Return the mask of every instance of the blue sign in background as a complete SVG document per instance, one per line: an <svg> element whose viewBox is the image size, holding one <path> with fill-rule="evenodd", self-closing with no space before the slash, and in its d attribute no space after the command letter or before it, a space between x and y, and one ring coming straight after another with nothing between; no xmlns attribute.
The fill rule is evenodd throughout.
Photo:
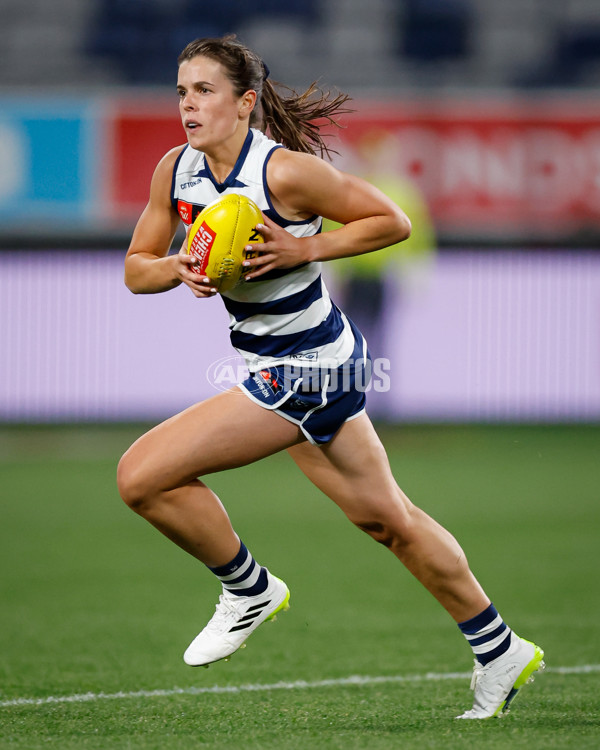
<svg viewBox="0 0 600 750"><path fill-rule="evenodd" d="M89 103L74 103L70 100L42 99L34 102L15 99L3 100L0 118L0 218L5 226L42 218L52 222L77 221L90 219L99 191L98 165L100 161L98 128L93 105Z"/></svg>

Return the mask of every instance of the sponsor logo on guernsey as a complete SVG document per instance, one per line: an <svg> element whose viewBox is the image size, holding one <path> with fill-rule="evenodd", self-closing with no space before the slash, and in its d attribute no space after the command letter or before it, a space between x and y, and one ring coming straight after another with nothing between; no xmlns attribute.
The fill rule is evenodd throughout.
<svg viewBox="0 0 600 750"><path fill-rule="evenodd" d="M183 183L180 184L180 188L181 190L185 190L193 187L197 185L201 182L201 178L196 180Z"/></svg>
<svg viewBox="0 0 600 750"><path fill-rule="evenodd" d="M199 262L201 272L204 271L207 259L216 237L216 233L204 221L200 226L194 236L190 246L190 254L196 258Z"/></svg>
<svg viewBox="0 0 600 750"><path fill-rule="evenodd" d="M193 208L191 203L181 200L177 200L177 207L178 213L184 223L188 225L192 223L192 212Z"/></svg>

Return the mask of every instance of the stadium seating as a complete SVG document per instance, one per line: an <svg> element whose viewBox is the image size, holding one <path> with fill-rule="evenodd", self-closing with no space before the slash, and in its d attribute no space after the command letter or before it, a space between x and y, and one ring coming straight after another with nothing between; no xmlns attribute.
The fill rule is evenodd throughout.
<svg viewBox="0 0 600 750"><path fill-rule="evenodd" d="M475 87L553 86L588 87L600 84L600 3L596 0L419 0L277 0L202 2L198 0L85 0L3 0L0 30L0 87L44 86L171 85L177 52L192 38L234 32L261 53L281 79L295 85L322 77L339 88L402 89L429 86Z"/></svg>

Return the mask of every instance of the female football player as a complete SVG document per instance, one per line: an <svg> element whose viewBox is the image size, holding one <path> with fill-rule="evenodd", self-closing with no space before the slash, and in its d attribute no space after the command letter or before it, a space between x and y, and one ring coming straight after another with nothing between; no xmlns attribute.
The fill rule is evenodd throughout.
<svg viewBox="0 0 600 750"><path fill-rule="evenodd" d="M291 90L279 95L260 57L231 37L194 40L180 53L177 86L179 108L187 143L168 152L157 165L152 181L149 201L138 222L125 261L125 283L133 293L159 293L184 283L200 301L217 293L212 282L194 271L194 258L184 253L168 254L180 220L189 226L201 208L228 191L247 195L259 205L265 221L256 227L265 240L258 257L248 260L245 281L221 297L230 315L232 344L245 358L250 375L244 382L165 421L137 440L119 461L118 486L124 501L174 542L207 566L224 586L214 616L186 650L183 658L188 665L205 665L232 655L260 624L288 606L289 592L286 584L257 562L235 532L220 500L199 476L247 464L285 449L304 474L340 507L350 520L393 553L455 619L476 654L474 706L460 718L484 718L502 713L528 677L542 665L542 650L510 631L469 569L465 555L454 537L408 499L393 478L385 451L365 411L364 385L370 365L365 342L357 329L331 301L320 275L320 262L375 251L408 238L411 224L401 209L370 184L336 169L321 157L328 152L315 120L331 120L342 111L346 96L317 95L313 87L300 96ZM334 231L320 233L321 216L343 225Z"/></svg>

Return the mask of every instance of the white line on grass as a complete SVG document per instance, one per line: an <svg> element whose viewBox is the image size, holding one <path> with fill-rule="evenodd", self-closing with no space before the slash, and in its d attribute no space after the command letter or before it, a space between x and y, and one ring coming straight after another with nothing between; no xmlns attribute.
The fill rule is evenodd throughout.
<svg viewBox="0 0 600 750"><path fill-rule="evenodd" d="M245 692L263 692L279 690L311 689L327 687L352 686L364 686L381 684L438 681L470 678L471 673L456 672L442 673L429 672L424 674L381 676L356 676L307 682L309 681L280 682L269 684L254 684L223 686L178 688L108 693L87 693L61 696L49 696L41 698L22 698L0 701L0 708L23 706L38 706L51 704L92 702L102 700L112 700L136 698L159 698L180 695L226 694L237 694ZM600 672L600 664L565 667L551 667L546 669L547 672L566 675L593 673Z"/></svg>

